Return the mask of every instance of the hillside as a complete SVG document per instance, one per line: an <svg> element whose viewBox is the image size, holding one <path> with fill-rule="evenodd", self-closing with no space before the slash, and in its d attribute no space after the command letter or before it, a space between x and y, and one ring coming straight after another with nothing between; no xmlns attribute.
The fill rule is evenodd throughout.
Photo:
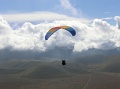
<svg viewBox="0 0 120 89"><path fill-rule="evenodd" d="M120 79L120 56L118 55L96 55L92 56L88 56L70 60L67 60L67 65L63 66L62 64L61 66L61 61L57 61L39 60L15 60L0 62L0 89L83 89L90 78L90 80L88 84L86 89L94 89L92 88L99 89L108 89L119 89L120 87L120 83L119 85ZM110 81L108 80L112 80L112 82ZM91 75L91 79L90 77Z"/></svg>

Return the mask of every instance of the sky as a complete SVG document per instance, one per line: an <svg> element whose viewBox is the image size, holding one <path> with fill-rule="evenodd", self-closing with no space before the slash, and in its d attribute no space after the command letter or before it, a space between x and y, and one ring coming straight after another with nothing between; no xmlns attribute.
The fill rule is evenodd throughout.
<svg viewBox="0 0 120 89"><path fill-rule="evenodd" d="M39 20L37 21L44 20L50 20L49 16L47 17L42 18L41 14L48 12L51 14L55 14L59 15L59 18L62 19L66 17L60 18L61 17L60 15L64 16L63 15L68 17L68 16L72 17L71 16L78 19L79 18L81 18L83 22L88 22L96 18L103 19L107 20L109 23L115 25L114 17L119 15L120 13L118 10L118 8L120 8L119 2L120 2L119 0L98 0L100 1L92 0L87 1L85 0L49 0L51 1L47 0L18 0L20 1L14 0L9 0L11 1L5 0L0 0L0 13L4 18L5 19L9 22L13 22L13 23L17 22L34 21L32 22ZM24 14L24 18L20 15L23 14ZM32 18L29 16L27 15L33 15ZM19 18L15 20L14 17ZM52 19L56 20L56 18L51 19L54 20ZM37 16L40 15L39 17ZM58 17L57 18L58 20Z"/></svg>
<svg viewBox="0 0 120 89"><path fill-rule="evenodd" d="M6 55L5 56L11 52L15 53L16 52L22 52L27 54L24 54L28 56L29 52L36 53L44 53L50 50L52 50L61 47L68 49L70 49L71 48L73 53L76 52L82 52L82 51L95 48L96 49L108 50L109 49L119 48L120 46L120 18L118 8L120 8L120 4L119 6L120 1L118 0L98 0L100 1L92 0L87 1L85 0L17 0L0 0L0 52L4 53ZM63 26L65 25L69 26L73 28L74 28L76 32L76 36L72 37L69 33L63 30L60 30L53 34L47 42L45 39L45 35L50 28L57 26Z"/></svg>
<svg viewBox="0 0 120 89"><path fill-rule="evenodd" d="M31 0L9 0L11 1L5 0L1 0L0 7L0 13L20 13L37 12L45 11L61 13L65 13L65 11L64 11L66 9L71 10L71 12L75 12L72 14L78 13L76 14L81 14L86 17L93 18L100 18L113 17L120 14L120 12L118 10L120 7L119 2L120 4L120 1L118 0L98 0L100 1L92 0L88 0L90 1L84 0L33 0L35 1ZM71 13L66 13L68 15ZM65 9L63 10L63 7Z"/></svg>

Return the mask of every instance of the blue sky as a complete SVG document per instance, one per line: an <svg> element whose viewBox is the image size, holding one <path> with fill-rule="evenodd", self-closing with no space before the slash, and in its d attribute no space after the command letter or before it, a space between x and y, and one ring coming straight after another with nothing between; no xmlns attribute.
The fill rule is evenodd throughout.
<svg viewBox="0 0 120 89"><path fill-rule="evenodd" d="M97 17L99 18L103 18L113 16L119 15L120 13L118 9L120 8L120 1L118 0L88 0L90 1L86 0L69 0L70 2L77 10L82 12L83 14L84 15L88 17L97 18ZM5 13L22 12L27 12L44 11L48 11L59 12L59 8L58 10L57 6L60 5L60 0L0 0L0 13ZM62 11L61 12L62 14Z"/></svg>
<svg viewBox="0 0 120 89"><path fill-rule="evenodd" d="M88 0L90 1L86 0L0 0L0 14L10 14L21 13L25 13L42 12L49 12L61 14L74 17L80 18L82 17L91 19L100 18L107 18L111 17L114 18L115 16L119 16L120 13L118 9L120 8L120 4L119 6L120 1L118 0Z"/></svg>
<svg viewBox="0 0 120 89"><path fill-rule="evenodd" d="M76 8L77 8L81 9L84 14L91 17L95 18L99 17L97 18L102 18L114 16L119 15L120 13L118 10L119 7L120 9L120 4L119 6L120 1L118 0L88 0L90 1L86 0L75 0L76 2L80 2L75 4ZM73 1L71 0L71 3L75 3L74 0Z"/></svg>
<svg viewBox="0 0 120 89"><path fill-rule="evenodd" d="M43 11L52 11L54 9L55 5L59 4L59 1L57 0L8 0L10 1L6 0L1 0L0 3L1 1L0 6L0 13L15 12L28 12Z"/></svg>
<svg viewBox="0 0 120 89"><path fill-rule="evenodd" d="M19 12L26 12L33 11L44 10L48 10L48 8L44 7L48 5L47 4L45 0L39 0L41 1L37 0L9 0L11 1L5 0L1 0L0 7L0 12L2 13L6 12L4 13L12 11ZM44 5L45 4L47 5Z"/></svg>

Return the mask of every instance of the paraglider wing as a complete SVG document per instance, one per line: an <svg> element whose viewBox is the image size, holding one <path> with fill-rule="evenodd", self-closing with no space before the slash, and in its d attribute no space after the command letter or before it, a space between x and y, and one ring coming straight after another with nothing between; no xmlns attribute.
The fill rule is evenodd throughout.
<svg viewBox="0 0 120 89"><path fill-rule="evenodd" d="M73 36L77 35L76 34L75 30L71 27L69 26L61 26L57 27L54 27L49 30L45 36L45 40L49 40L47 39L55 32L60 29L63 29L69 31L72 35Z"/></svg>

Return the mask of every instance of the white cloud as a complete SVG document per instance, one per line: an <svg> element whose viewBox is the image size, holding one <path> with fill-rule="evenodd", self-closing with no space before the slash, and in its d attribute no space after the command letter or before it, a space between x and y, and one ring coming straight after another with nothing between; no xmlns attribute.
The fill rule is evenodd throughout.
<svg viewBox="0 0 120 89"><path fill-rule="evenodd" d="M5 20L1 17L0 18L0 33L1 31L0 40L0 49L8 48L9 46L10 50L31 50L43 52L49 49L51 49L55 47L56 46L60 46L58 47L64 46L69 47L74 46L74 47L73 51L78 52L82 51L83 50L87 50L91 48L104 49L111 49L116 47L120 47L120 30L114 26L111 25L105 21L104 21L100 19L95 19L92 24L86 25L88 24L84 24L79 21L74 20L70 21L58 20L60 21L55 21L48 23L42 23L34 25L28 22L24 23L21 27L15 30L13 30ZM55 26L59 26L62 25L67 25L73 27L76 31L76 36L72 36L69 32L62 30L57 31L56 33L51 36L49 40L46 41L44 37L45 37L46 32L51 28ZM8 34L7 32L8 30Z"/></svg>
<svg viewBox="0 0 120 89"><path fill-rule="evenodd" d="M106 12L105 13L105 14L109 14L112 13L108 11Z"/></svg>
<svg viewBox="0 0 120 89"><path fill-rule="evenodd" d="M0 15L0 35L3 35L4 33L4 35L12 32L12 29L7 22L8 21L5 21Z"/></svg>
<svg viewBox="0 0 120 89"><path fill-rule="evenodd" d="M48 21L63 20L70 20L68 21L74 20L78 20L84 23L87 23L91 21L91 20L84 18L78 18L72 17L65 15L52 12L33 12L29 13L25 13L11 14L2 14L2 16L6 21L11 22L12 22L16 23L23 22L29 21L27 22L32 21Z"/></svg>
<svg viewBox="0 0 120 89"><path fill-rule="evenodd" d="M59 0L61 4L61 5L64 9L69 11L74 15L78 15L78 10L71 4L69 0Z"/></svg>
<svg viewBox="0 0 120 89"><path fill-rule="evenodd" d="M102 18L102 20L110 20L114 18L112 17L105 17L107 18Z"/></svg>
<svg viewBox="0 0 120 89"><path fill-rule="evenodd" d="M119 30L120 28L120 16L115 16L114 20L115 19L117 23L116 25L118 28Z"/></svg>

